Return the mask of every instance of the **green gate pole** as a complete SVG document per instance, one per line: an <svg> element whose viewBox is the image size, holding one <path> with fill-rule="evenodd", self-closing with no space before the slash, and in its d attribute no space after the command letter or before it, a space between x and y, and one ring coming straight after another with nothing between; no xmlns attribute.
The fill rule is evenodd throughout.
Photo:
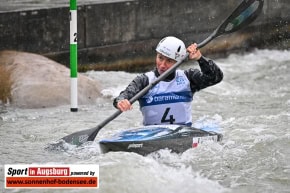
<svg viewBox="0 0 290 193"><path fill-rule="evenodd" d="M78 110L78 101L77 90L78 86L77 77L77 0L70 0L70 67L71 87L71 112L77 112Z"/></svg>

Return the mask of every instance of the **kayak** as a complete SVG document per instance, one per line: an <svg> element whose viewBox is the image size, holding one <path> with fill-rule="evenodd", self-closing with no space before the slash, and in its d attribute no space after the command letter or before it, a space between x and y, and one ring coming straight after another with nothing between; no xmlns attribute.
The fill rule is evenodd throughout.
<svg viewBox="0 0 290 193"><path fill-rule="evenodd" d="M207 141L211 141L218 142L222 140L223 135L214 131L209 131L192 127L181 125L153 125L151 126L145 126L129 129L118 133L110 138L100 140L100 146L102 153L106 153L112 151L119 151L132 152L143 155L147 155L151 153L155 152L161 149L170 149L172 152L181 153L189 149L190 148L194 148L203 143Z"/></svg>

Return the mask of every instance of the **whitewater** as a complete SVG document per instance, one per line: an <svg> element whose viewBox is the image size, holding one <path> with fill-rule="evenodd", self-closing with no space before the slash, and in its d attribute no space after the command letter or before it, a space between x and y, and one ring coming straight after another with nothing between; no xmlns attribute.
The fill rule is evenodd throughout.
<svg viewBox="0 0 290 193"><path fill-rule="evenodd" d="M137 74L118 71L91 71L82 74L98 81L102 86L102 97L96 99L95 104L79 106L79 112L70 112L70 105L39 109L24 109L9 107L0 107L0 169L2 174L0 178L0 192L18 192L37 193L41 190L26 189L14 190L4 189L4 164L98 164L100 168L100 186L99 190L81 189L45 189L40 192L53 193L95 192L110 193L120 192L125 193L150 193L154 192L165 193L201 193L208 192L219 193L223 192L236 193L285 193L290 191L290 130L289 126L290 114L290 50L254 50L248 53L238 54L232 54L225 58L214 59L224 73L224 79L221 83L196 93L192 105L192 114L195 127L203 128L214 125L218 125L224 137L222 143L208 143L180 154L173 153L167 149L145 156L132 153L121 152L101 153L99 148L98 141L123 130L142 125L142 119L138 104L133 104L133 110L122 114L103 128L99 133L92 144L79 147L68 145L64 150L52 151L45 149L47 145L61 138L74 132L95 127L99 123L114 113L116 109L112 106L112 99L120 93ZM197 64L187 64L180 66L184 69L191 67L199 68Z"/></svg>

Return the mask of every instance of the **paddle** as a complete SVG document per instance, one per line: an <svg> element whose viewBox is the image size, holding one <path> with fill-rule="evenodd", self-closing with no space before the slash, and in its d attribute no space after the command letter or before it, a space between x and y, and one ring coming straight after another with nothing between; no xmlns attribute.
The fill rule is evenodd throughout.
<svg viewBox="0 0 290 193"><path fill-rule="evenodd" d="M205 40L198 44L198 48L203 47L216 37L217 37L223 34L227 34L236 31L252 22L259 14L261 12L263 5L263 0L244 0L233 12L222 24L218 26L216 30L207 38ZM65 142L75 145L80 145L88 141L94 141L94 140L98 133L103 127L122 113L119 109L115 113L93 128L77 132L74 133L62 138ZM179 66L181 65L182 61L175 64L169 69L161 75L153 82L147 86L132 98L128 101L132 104L145 94L154 86L164 79L170 74Z"/></svg>

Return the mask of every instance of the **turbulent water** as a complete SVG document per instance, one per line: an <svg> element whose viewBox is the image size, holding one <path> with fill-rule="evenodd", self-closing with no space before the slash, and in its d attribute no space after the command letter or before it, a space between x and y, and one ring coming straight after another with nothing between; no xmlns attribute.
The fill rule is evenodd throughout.
<svg viewBox="0 0 290 193"><path fill-rule="evenodd" d="M258 50L243 55L233 54L226 58L216 60L217 64L221 67L224 73L224 80L220 84L197 93L194 98L192 115L197 127L215 124L219 125L224 136L222 143L209 143L187 151L181 154L172 153L168 150L161 150L156 154L152 154L144 157L133 153L120 152L101 154L98 145L99 140L127 128L141 125L141 116L136 103L133 110L122 114L101 130L93 144L78 148L68 146L66 151L51 151L45 150L46 145L76 131L92 128L116 111L112 106L112 98L118 94L136 74L121 72L89 72L85 74L100 81L104 88L103 92L104 98L96 100L96 104L92 106L79 106L79 112L71 113L69 105L55 108L39 109L17 109L13 108L1 109L0 117L1 171L4 164L100 164L100 186L99 190L66 189L41 190L41 192L68 192L141 193L169 193L173 192L186 193L222 192L239 193L259 192L264 193L283 193L290 192L290 130L289 126L290 114L290 51ZM3 190L3 172L1 172L0 182L1 186L0 192L39 192L40 190ZM188 65L182 67L188 68Z"/></svg>

